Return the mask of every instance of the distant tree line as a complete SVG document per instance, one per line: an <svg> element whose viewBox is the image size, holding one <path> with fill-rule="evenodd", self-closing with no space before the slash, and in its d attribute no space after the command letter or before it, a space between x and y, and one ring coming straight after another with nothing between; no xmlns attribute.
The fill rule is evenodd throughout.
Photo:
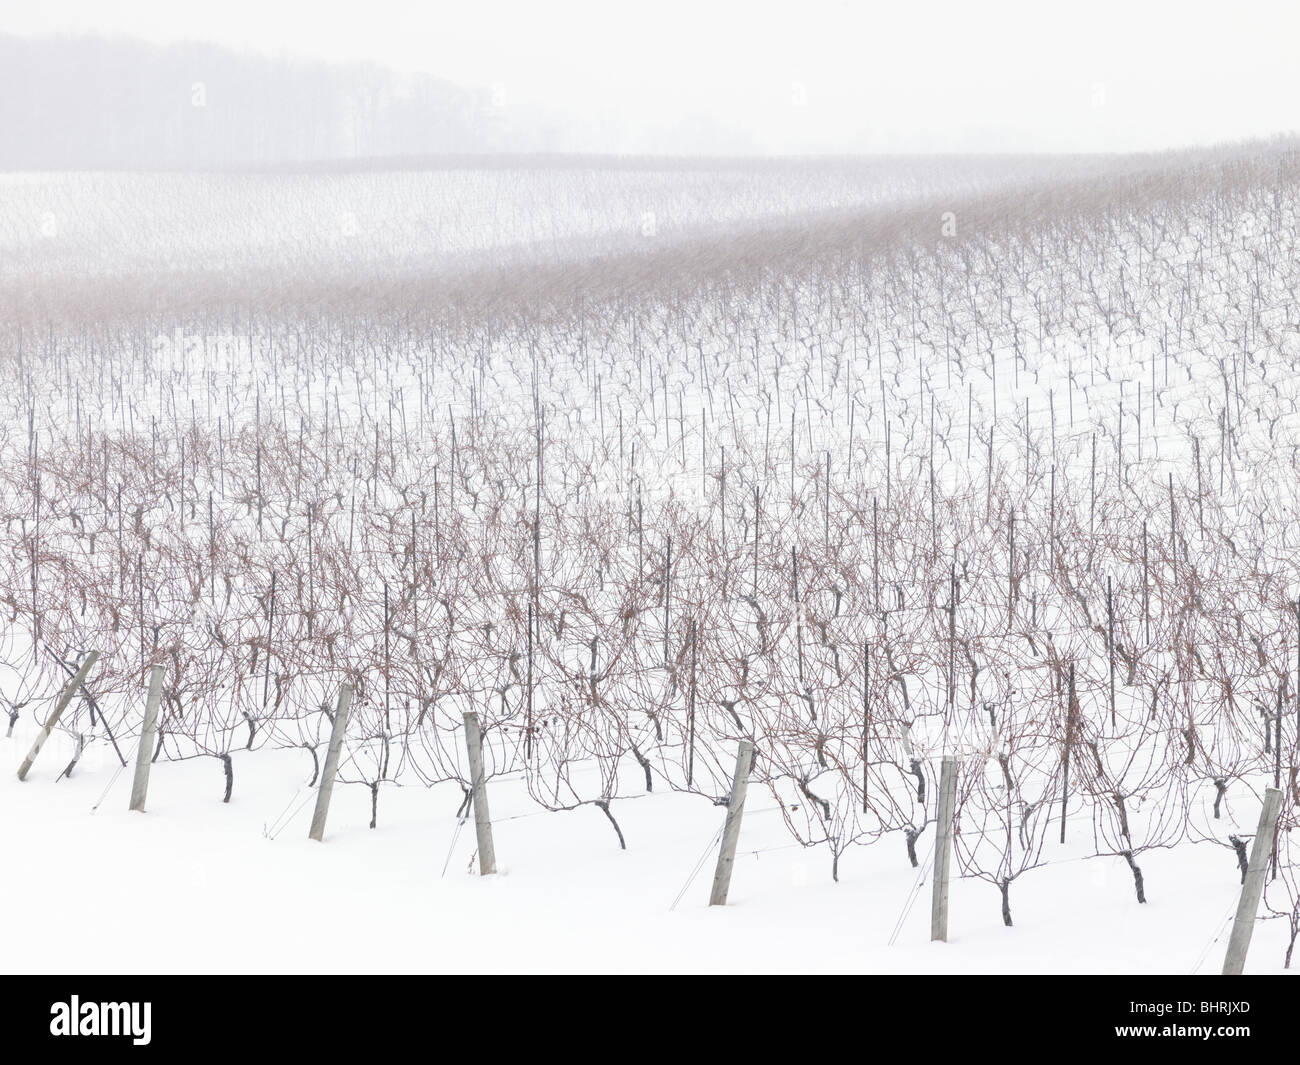
<svg viewBox="0 0 1300 1065"><path fill-rule="evenodd" d="M402 76L375 64L333 64L247 54L204 43L165 45L95 36L21 37L0 34L0 169L109 168L208 168L272 166L329 160L476 151L496 147L501 123L489 89L466 89L425 74Z"/></svg>

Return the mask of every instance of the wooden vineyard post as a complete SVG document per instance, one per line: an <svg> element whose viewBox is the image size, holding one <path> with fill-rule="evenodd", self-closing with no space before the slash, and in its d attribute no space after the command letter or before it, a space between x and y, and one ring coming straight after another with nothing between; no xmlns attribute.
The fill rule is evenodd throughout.
<svg viewBox="0 0 1300 1065"><path fill-rule="evenodd" d="M137 757L129 807L130 811L144 812L153 750L164 669L163 665L154 665L151 670L149 688Z"/></svg>
<svg viewBox="0 0 1300 1065"><path fill-rule="evenodd" d="M490 815L486 791L485 774L482 753L481 732L476 712L467 712L463 714L471 774L472 800L477 838L480 875L496 874L495 854Z"/></svg>
<svg viewBox="0 0 1300 1065"><path fill-rule="evenodd" d="M98 659L98 651L91 650L76 672L68 682L25 759L20 766L17 774L20 781L25 779L37 756L64 712L81 686L90 670Z"/></svg>
<svg viewBox="0 0 1300 1065"><path fill-rule="evenodd" d="M955 805L956 759L952 756L944 756L942 760L937 817L937 834L933 870L931 940L946 942L948 925L949 879Z"/></svg>
<svg viewBox="0 0 1300 1065"><path fill-rule="evenodd" d="M1107 648L1109 672L1109 705L1112 731L1116 729L1115 659L1114 634L1114 624L1112 580L1108 574L1107 581L1106 603L1107 609Z"/></svg>
<svg viewBox="0 0 1300 1065"><path fill-rule="evenodd" d="M748 740L740 740L735 774L729 800L710 901L710 906L726 904L744 807L748 782L753 760L753 743Z"/></svg>
<svg viewBox="0 0 1300 1065"><path fill-rule="evenodd" d="M313 818L309 833L309 839L323 842L323 835L343 742L353 690L350 684L344 683L340 690L326 760L322 771Z"/></svg>
<svg viewBox="0 0 1300 1065"><path fill-rule="evenodd" d="M1222 970L1222 975L1240 975L1243 971L1245 960L1253 932L1256 914L1263 888L1264 877L1272 847L1283 793L1277 788L1267 788L1229 941Z"/></svg>

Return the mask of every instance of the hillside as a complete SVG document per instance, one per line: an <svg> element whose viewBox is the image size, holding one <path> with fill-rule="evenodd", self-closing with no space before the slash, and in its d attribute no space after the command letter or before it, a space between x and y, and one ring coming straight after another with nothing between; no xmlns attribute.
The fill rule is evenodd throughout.
<svg viewBox="0 0 1300 1065"><path fill-rule="evenodd" d="M1290 140L1153 156L798 161L779 166L454 166L246 174L22 174L0 178L1 403L0 690L12 713L3 749L17 765L74 665L91 649L100 657L27 782L0 782L0 842L13 849L67 840L67 862L135 855L103 889L110 914L167 882L175 902L222 915L210 953L103 924L16 933L53 969L70 949L99 968L459 969L479 949L505 970L590 969L870 971L1214 971L1266 787L1282 791L1282 810L1249 970L1280 972L1299 932L1300 555L1298 551L1300 154ZM923 913L943 757L956 758L952 942L929 944ZM725 912L707 910L705 888L741 742L756 750L732 893ZM480 723L501 873L481 879L469 812L465 713ZM148 677L164 677L148 816L125 812ZM326 842L305 839L341 687L354 691ZM68 906L77 887L62 856L22 881L23 898ZM320 940L338 906L365 933Z"/></svg>

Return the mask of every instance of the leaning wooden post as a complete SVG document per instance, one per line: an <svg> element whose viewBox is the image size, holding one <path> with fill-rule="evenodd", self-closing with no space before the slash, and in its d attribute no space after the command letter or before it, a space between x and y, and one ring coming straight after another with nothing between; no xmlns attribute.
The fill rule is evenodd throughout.
<svg viewBox="0 0 1300 1065"><path fill-rule="evenodd" d="M1256 913L1263 889L1264 877L1274 840L1274 835L1280 811L1282 792L1275 788L1267 788L1261 813L1222 969L1222 975L1241 975L1255 924Z"/></svg>
<svg viewBox="0 0 1300 1065"><path fill-rule="evenodd" d="M334 782L340 757L353 690L350 684L344 683L340 690L325 764L322 770L314 813L308 839L322 841Z"/></svg>
<svg viewBox="0 0 1300 1065"><path fill-rule="evenodd" d="M753 743L748 740L740 740L735 773L729 801L710 900L710 906L726 904L739 834L753 757Z"/></svg>
<svg viewBox="0 0 1300 1065"><path fill-rule="evenodd" d="M99 655L97 651L91 650L76 672L66 685L53 710L37 737L30 751L18 770L18 779L23 782L44 744L48 739L63 713L83 683L89 671L96 662Z"/></svg>
<svg viewBox="0 0 1300 1065"><path fill-rule="evenodd" d="M151 763L164 670L163 665L154 665L151 671L149 689L140 739L129 808L130 811L144 812Z"/></svg>
<svg viewBox="0 0 1300 1065"><path fill-rule="evenodd" d="M488 875L496 873L495 856L482 753L481 734L477 713L466 711L463 715L471 774L472 801L475 818L480 875Z"/></svg>
<svg viewBox="0 0 1300 1065"><path fill-rule="evenodd" d="M933 867L931 940L947 942L949 890L949 879L955 803L956 759L952 756L944 756L942 760L937 815L937 834Z"/></svg>

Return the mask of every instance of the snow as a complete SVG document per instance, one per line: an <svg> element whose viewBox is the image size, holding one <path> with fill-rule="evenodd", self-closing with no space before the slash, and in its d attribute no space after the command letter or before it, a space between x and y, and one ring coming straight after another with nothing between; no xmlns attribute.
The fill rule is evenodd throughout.
<svg viewBox="0 0 1300 1065"><path fill-rule="evenodd" d="M897 839L847 852L834 884L827 853L794 845L762 789L751 788L727 907L707 906L723 810L695 797L665 792L612 804L629 846L622 852L606 819L594 806L559 814L538 811L514 780L489 784L499 875L476 876L472 819L458 831L459 788L385 787L372 831L368 788L336 786L324 843L310 842L309 760L303 752L269 751L234 755L236 783L230 804L221 804L222 773L217 761L154 764L146 813L127 812L131 772L90 751L71 777L55 782L68 751L55 735L25 784L0 773L0 849L15 858L7 891L14 910L5 937L5 971L43 973L435 972L870 973L1217 973L1239 887L1235 865L1218 848L1189 846L1144 854L1149 904L1136 905L1127 868L1120 858L1087 858L1086 826L1072 826L1069 842L1014 885L1015 927L1002 926L997 889L974 880L952 880L949 943L929 943L929 880L906 909L918 880ZM1246 972L1278 972L1284 947L1282 921L1258 923ZM0 764L18 764L31 737L0 739ZM707 860L675 910L671 906L702 854ZM1248 803L1237 815L1252 825L1258 808Z"/></svg>
<svg viewBox="0 0 1300 1065"><path fill-rule="evenodd" d="M8 344L0 692L22 712L0 755L18 766L62 676L43 652L104 649L93 688L124 752L133 757L150 656L173 676L145 815L125 811L130 778L83 703L74 703L25 784L0 771L0 846L22 861L9 889L34 919L10 929L8 965L52 971L1215 972L1240 887L1230 835L1252 836L1272 767L1259 714L1294 668L1297 348L1290 248L1300 201L1268 194L1258 174L1223 194L1197 158L1169 170L1206 185L1123 200L1124 167L1083 192L1122 211L1074 214L1068 181L1034 193L1071 224L1018 232L982 174L851 171L733 174L542 171L211 178L83 175L17 182L0 237L0 281L68 299L125 286L124 322L55 332L38 302ZM938 757L962 755L949 944L930 944L928 871ZM475 876L473 826L456 821L465 773L460 714L484 717L499 875ZM735 740L748 733L761 748L727 907L706 906ZM480 253L504 281L484 320L446 321L407 272L426 278ZM359 687L325 843L307 841L313 767L343 678ZM560 289L550 322L491 317L523 305L511 266L589 262L609 253L607 287ZM1114 577L1120 646L1139 661L1107 714L1106 638L1096 619ZM959 225L995 234L902 261L934 229L936 196L966 196ZM253 316L168 303L207 271L233 287L195 296L251 295ZM312 300L323 277L382 290L381 315ZM1287 920L1260 920L1247 968L1280 972ZM537 660L524 735L524 604L538 611ZM882 242L855 274L836 258L862 251L838 227L852 216ZM944 604L962 571L955 632L974 649L953 667ZM1062 746L1074 754L1066 843L1058 843ZM1063 663L1077 665L1082 722L1067 727ZM1293 851L1286 849L1271 901L1295 906ZM868 531L881 501L883 605ZM70 777L56 781L76 732L92 739ZM1014 927L1004 927L994 878L1009 874ZM1148 902L1136 902L1126 848L1142 866ZM920 825L919 870L907 862L902 833ZM642 225L648 208L667 251L648 252ZM175 276L155 293L140 282L170 264ZM535 576L530 531L537 505L543 530ZM736 268L735 287L689 289ZM703 663L697 713L694 674L697 617ZM234 768L232 801L222 803L224 753ZM1216 777L1228 785L1221 818L1211 811ZM1285 769L1295 764L1289 693ZM795 236L819 249L806 270ZM1096 522L1088 498L1098 452ZM1176 479L1178 514L1161 493Z"/></svg>

